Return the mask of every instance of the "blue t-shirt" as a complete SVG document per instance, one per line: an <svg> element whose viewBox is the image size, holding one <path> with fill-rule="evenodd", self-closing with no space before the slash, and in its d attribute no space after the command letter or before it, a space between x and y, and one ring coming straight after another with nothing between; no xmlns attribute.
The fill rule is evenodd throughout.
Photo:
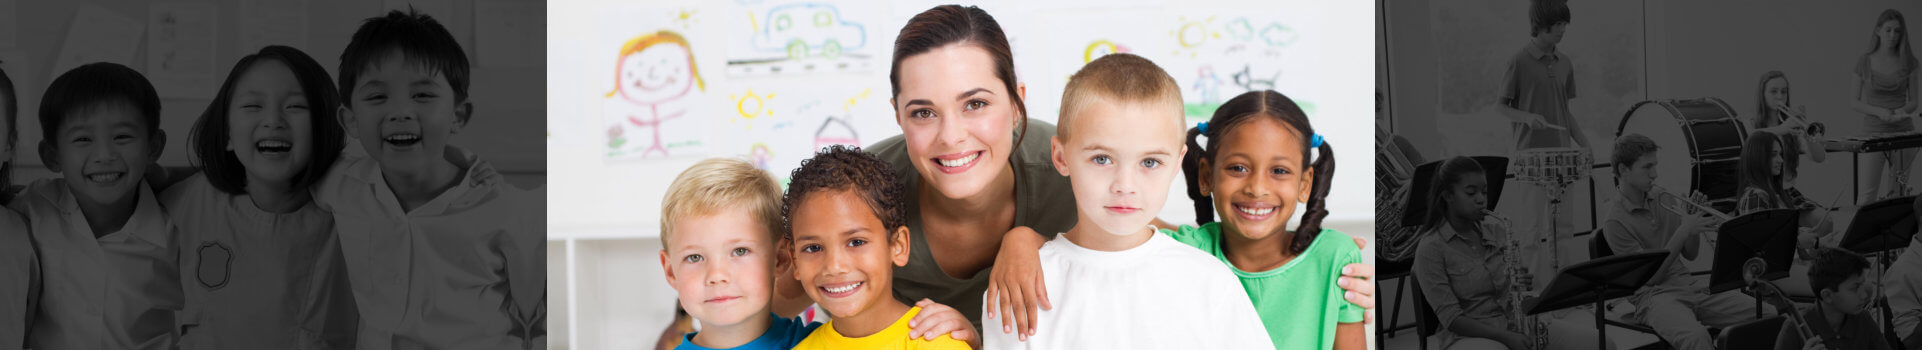
<svg viewBox="0 0 1922 350"><path fill-rule="evenodd" d="M729 349L789 349L793 348L823 323L816 322L803 324L799 318L791 319L782 319L769 312L768 316L772 319L768 329L758 338L744 345ZM684 334L683 342L674 349L677 350L727 350L725 349L711 349L694 344L692 339L698 332Z"/></svg>

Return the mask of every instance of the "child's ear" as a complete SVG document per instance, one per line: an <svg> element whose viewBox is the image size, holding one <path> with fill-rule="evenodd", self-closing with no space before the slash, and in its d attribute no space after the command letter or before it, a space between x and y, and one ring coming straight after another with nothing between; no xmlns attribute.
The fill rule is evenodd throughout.
<svg viewBox="0 0 1922 350"><path fill-rule="evenodd" d="M167 136L164 130L154 130L150 138L150 146L149 160L157 162L160 158L160 155L164 154L164 150L166 145Z"/></svg>
<svg viewBox="0 0 1922 350"><path fill-rule="evenodd" d="M897 228L890 236L890 240L894 243L890 245L892 263L896 266L905 266L909 261L911 249L911 239L909 230L905 225Z"/></svg>
<svg viewBox="0 0 1922 350"><path fill-rule="evenodd" d="M1051 145L1050 159L1055 169L1063 176L1070 176L1068 168L1066 164L1063 144L1059 135L1050 138L1050 147Z"/></svg>
<svg viewBox="0 0 1922 350"><path fill-rule="evenodd" d="M1300 203L1306 203L1311 197L1315 179L1315 171L1313 167L1310 167L1303 172L1304 180L1298 183L1297 201Z"/></svg>
<svg viewBox="0 0 1922 350"><path fill-rule="evenodd" d="M469 122L474 108L473 103L469 101L465 101L456 105L454 112L456 117L455 123L454 127L449 131L454 134L458 134L461 129Z"/></svg>
<svg viewBox="0 0 1922 350"><path fill-rule="evenodd" d="M356 117L352 110L343 105L344 106L338 108L337 115L337 121L348 135L358 135Z"/></svg>
<svg viewBox="0 0 1922 350"><path fill-rule="evenodd" d="M57 149L52 140L48 140L42 139L38 145L38 153L43 163L51 170L58 172L61 166L58 158Z"/></svg>
<svg viewBox="0 0 1922 350"><path fill-rule="evenodd" d="M662 248L659 253L660 262L664 272L665 278L671 288L676 285L674 283L675 279L675 271L670 267L668 251Z"/></svg>
<svg viewBox="0 0 1922 350"><path fill-rule="evenodd" d="M1210 160L1206 157L1198 157L1196 178L1197 182L1197 188L1199 192L1205 195L1212 196L1211 186L1212 188L1212 170Z"/></svg>
<svg viewBox="0 0 1922 350"><path fill-rule="evenodd" d="M793 258L792 245L792 241L788 239L784 238L777 241L776 246L777 251L775 255L776 275L786 274L792 277Z"/></svg>

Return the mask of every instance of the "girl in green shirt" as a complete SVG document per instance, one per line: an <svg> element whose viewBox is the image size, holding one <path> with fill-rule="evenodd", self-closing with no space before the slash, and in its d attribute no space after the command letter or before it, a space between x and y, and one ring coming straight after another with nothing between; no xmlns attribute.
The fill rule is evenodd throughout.
<svg viewBox="0 0 1922 350"><path fill-rule="evenodd" d="M1182 165L1200 227L1185 226L1165 234L1220 258L1241 280L1277 349L1365 349L1364 309L1343 299L1344 290L1336 284L1345 265L1363 262L1359 247L1344 234L1320 227L1328 212L1325 205L1336 165L1331 146L1315 133L1305 113L1289 97L1274 91L1251 91L1225 102L1208 122L1188 131L1188 150ZM1285 227L1300 203L1306 207L1299 224L1292 232Z"/></svg>

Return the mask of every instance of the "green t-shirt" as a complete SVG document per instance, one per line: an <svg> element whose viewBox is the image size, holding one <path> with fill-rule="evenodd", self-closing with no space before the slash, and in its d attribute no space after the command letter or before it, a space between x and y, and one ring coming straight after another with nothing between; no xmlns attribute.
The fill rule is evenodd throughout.
<svg viewBox="0 0 1922 350"><path fill-rule="evenodd" d="M977 329L981 329L981 313L984 296L993 268L983 268L971 276L954 277L944 272L932 255L932 251L945 248L929 243L924 231L918 192L922 178L909 158L903 136L897 135L874 143L863 149L888 163L906 189L901 203L907 206L907 226L910 230L911 244L909 262L904 266L893 268L893 294L898 300L911 305L923 298L952 307L963 314ZM1050 139L1056 135L1056 126L1050 123L1030 118L1028 122L1027 135L1009 157L1009 165L1015 172L1015 226L1027 226L1048 240L1071 228L1077 219L1075 201L1067 178L1054 169L1050 158Z"/></svg>
<svg viewBox="0 0 1922 350"><path fill-rule="evenodd" d="M1343 266L1363 262L1360 251L1348 235L1329 229L1323 229L1306 251L1277 269L1252 273L1235 267L1226 259L1219 223L1208 223L1199 227L1183 226L1176 231L1162 230L1163 234L1215 256L1235 274L1241 282L1277 349L1327 349L1333 346L1336 334L1336 323L1362 322L1365 310L1345 300L1344 290L1335 283Z"/></svg>

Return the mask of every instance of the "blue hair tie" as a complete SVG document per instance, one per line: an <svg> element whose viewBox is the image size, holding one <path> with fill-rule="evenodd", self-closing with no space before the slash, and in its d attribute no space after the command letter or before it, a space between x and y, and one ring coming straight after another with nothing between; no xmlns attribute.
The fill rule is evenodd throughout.
<svg viewBox="0 0 1922 350"><path fill-rule="evenodd" d="M1209 126L1209 122L1203 122L1198 125L1198 129L1201 133L1206 134L1208 131Z"/></svg>
<svg viewBox="0 0 1922 350"><path fill-rule="evenodd" d="M1310 147L1313 148L1317 148L1321 147L1324 141L1323 136L1317 133L1312 136Z"/></svg>

